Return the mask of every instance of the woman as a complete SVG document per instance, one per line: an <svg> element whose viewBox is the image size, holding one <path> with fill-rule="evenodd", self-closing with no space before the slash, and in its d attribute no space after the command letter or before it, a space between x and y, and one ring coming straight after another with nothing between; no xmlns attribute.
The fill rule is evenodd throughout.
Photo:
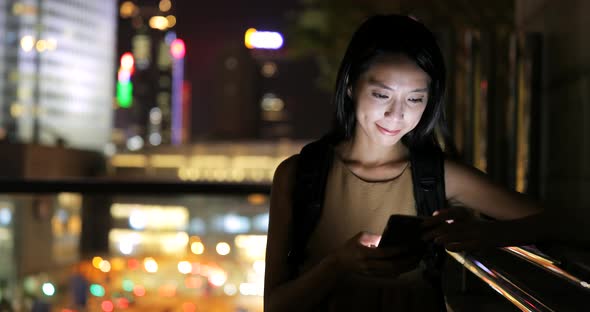
<svg viewBox="0 0 590 312"><path fill-rule="evenodd" d="M265 292L265 311L439 311L439 294L423 278L424 266L402 248L375 248L390 214L416 215L410 161L410 150L417 146L449 147L449 143L439 143L436 133L444 135L443 98L445 86L445 69L443 59L434 37L421 23L403 15L374 16L362 24L353 36L340 67L334 99L336 106L335 122L331 134L334 155L327 179L321 216L307 244L307 256L297 277L291 278L287 261L292 223L293 191L299 155L292 156L278 167L273 181L267 250ZM498 220L521 219L515 222L460 221L454 210L442 211L424 223L433 229L424 235L425 240L431 239L451 250L515 244L531 240L527 232L517 233L521 223L531 222L526 217L536 214L540 209L518 194L493 185L479 172L450 160L444 160L444 176L447 201L451 204L466 206Z"/></svg>

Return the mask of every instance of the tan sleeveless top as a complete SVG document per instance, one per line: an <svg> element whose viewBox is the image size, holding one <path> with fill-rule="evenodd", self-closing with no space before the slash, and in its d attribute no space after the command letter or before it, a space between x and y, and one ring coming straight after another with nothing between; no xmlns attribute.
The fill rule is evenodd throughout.
<svg viewBox="0 0 590 312"><path fill-rule="evenodd" d="M361 231L365 231L377 234L382 233L391 214L416 215L411 170L409 166L396 178L381 182L368 182L355 175L336 155L327 181L324 205L320 219L307 245L307 258L303 266L304 271L314 266L333 250L340 247L349 239ZM357 277L351 277L335 289L317 311L437 311L435 290L421 277L424 267L422 263L418 268L390 281L378 283Z"/></svg>

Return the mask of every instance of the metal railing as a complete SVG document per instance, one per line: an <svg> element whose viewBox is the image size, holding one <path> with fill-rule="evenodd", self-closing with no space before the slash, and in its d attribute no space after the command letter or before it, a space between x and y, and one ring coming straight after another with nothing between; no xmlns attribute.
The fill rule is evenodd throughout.
<svg viewBox="0 0 590 312"><path fill-rule="evenodd" d="M581 275L566 268L562 262L544 253L532 246L525 246L521 247L507 247L488 251L483 253L446 252L453 258L476 277L511 303L518 309L522 311L575 311L584 310L590 299L590 285L585 274Z"/></svg>

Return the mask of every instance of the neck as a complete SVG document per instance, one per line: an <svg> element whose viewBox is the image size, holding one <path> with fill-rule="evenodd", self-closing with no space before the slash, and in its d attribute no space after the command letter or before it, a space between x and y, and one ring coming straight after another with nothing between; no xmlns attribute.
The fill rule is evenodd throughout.
<svg viewBox="0 0 590 312"><path fill-rule="evenodd" d="M368 166L377 166L397 162L406 161L408 157L408 150L400 140L394 146L382 146L370 141L368 138L355 135L352 139L344 143L341 149L341 156L345 159Z"/></svg>

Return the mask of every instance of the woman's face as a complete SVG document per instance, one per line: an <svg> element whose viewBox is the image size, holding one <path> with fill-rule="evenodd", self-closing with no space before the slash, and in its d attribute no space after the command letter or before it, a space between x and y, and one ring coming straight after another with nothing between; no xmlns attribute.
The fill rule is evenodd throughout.
<svg viewBox="0 0 590 312"><path fill-rule="evenodd" d="M353 90L349 90L352 94L356 107L356 121L355 138L359 140L363 136L373 143L383 146L394 146L407 133L414 129L420 120L428 101L428 87L430 79L428 75L410 59L402 55L386 56L376 62L363 74L359 78Z"/></svg>

